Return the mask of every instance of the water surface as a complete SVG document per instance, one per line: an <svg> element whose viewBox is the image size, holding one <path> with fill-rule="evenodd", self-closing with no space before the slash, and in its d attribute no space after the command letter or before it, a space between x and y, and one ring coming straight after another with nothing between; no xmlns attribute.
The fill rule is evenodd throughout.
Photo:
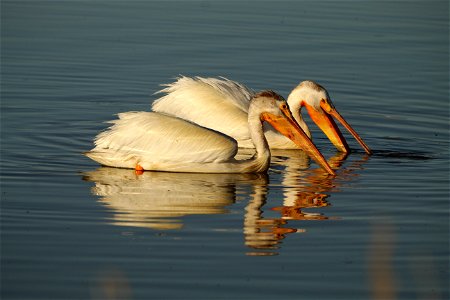
<svg viewBox="0 0 450 300"><path fill-rule="evenodd" d="M377 2L333 1L223 2L211 1L165 2L77 1L2 1L1 14L1 299L439 299L448 299L449 233L449 154L448 1L385 1ZM161 84L170 82L178 75L224 76L241 82L256 90L270 88L286 96L300 80L313 79L325 86L339 111L362 136L375 153L369 158L346 133L353 151L348 157L337 152L318 129L311 124L315 143L338 170L335 179L327 175L297 151L276 151L268 175L202 175L147 172L138 177L133 171L102 168L80 154L92 148L92 139L119 111L148 110Z"/></svg>

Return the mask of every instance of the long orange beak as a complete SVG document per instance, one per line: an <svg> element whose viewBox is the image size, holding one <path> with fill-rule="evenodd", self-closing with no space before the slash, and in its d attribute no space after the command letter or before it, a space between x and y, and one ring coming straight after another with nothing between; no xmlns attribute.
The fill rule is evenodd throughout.
<svg viewBox="0 0 450 300"><path fill-rule="evenodd" d="M323 156L311 140L304 132L297 123L293 117L288 107L282 107L281 109L284 115L285 116L277 116L269 113L265 113L262 115L262 119L268 122L278 131L293 141L299 148L303 150L315 161L331 175L335 175L335 173L329 165Z"/></svg>
<svg viewBox="0 0 450 300"><path fill-rule="evenodd" d="M353 136L363 148L368 155L372 154L372 152L362 139L343 117L339 114L337 110L324 100L322 100L320 104L322 110L318 111L311 106L306 103L304 105L312 119L325 134L338 150L342 152L349 152L350 149L346 141L338 127L334 121L332 117L336 118Z"/></svg>

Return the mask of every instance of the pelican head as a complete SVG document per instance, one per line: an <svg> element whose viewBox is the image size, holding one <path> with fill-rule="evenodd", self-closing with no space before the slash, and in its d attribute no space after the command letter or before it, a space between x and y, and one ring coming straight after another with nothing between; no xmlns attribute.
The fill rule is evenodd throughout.
<svg viewBox="0 0 450 300"><path fill-rule="evenodd" d="M354 137L363 148L367 154L371 154L372 152L362 139L343 117L338 112L332 102L326 89L320 85L312 81L303 81L291 92L288 98L288 102L291 108L294 117L307 135L311 137L309 130L301 115L301 110L304 106L311 118L340 152L349 152L350 149L344 137L333 119L333 117L339 121Z"/></svg>
<svg viewBox="0 0 450 300"><path fill-rule="evenodd" d="M281 96L272 91L263 91L255 95L250 102L249 115L249 121L258 119L260 123L266 121L272 125L276 130L293 141L298 147L304 151L330 174L335 174L322 155L305 132L299 125L293 116L286 100ZM259 116L259 118L254 118L255 114Z"/></svg>

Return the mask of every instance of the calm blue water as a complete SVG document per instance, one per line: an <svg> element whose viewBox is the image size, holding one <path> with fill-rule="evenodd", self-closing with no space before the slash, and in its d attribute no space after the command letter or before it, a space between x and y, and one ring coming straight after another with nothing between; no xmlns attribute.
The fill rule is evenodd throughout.
<svg viewBox="0 0 450 300"><path fill-rule="evenodd" d="M167 2L121 1L1 1L1 299L449 299L449 10L447 1L287 1L267 2L171 1ZM160 83L169 83L177 75L224 76L241 82L256 90L270 88L286 96L300 80L314 79L327 88L336 106L375 152L369 158L347 134L353 153L347 157L340 155L312 124L314 142L339 170L337 178L328 178L299 152L277 151L268 175L203 175L148 172L138 177L131 171L102 168L80 154L92 148L92 139L118 111L148 110Z"/></svg>

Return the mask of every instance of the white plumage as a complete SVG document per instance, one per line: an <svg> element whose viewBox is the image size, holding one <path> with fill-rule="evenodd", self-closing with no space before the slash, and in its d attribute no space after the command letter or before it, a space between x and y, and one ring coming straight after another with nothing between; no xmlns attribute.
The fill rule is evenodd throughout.
<svg viewBox="0 0 450 300"><path fill-rule="evenodd" d="M223 133L236 139L240 147L249 148L254 148L247 122L248 116L249 102L255 93L251 90L240 84L226 79L206 78L196 77L197 78L181 77L175 82L167 85L167 87L158 92L167 94L154 102L152 107L153 111L163 113L185 119L205 127L210 128Z"/></svg>
<svg viewBox="0 0 450 300"><path fill-rule="evenodd" d="M182 119L154 112L133 112L121 113L118 120L112 121L113 125L95 138L95 149L86 153L87 156L103 165L115 167L178 172L221 173L252 173L263 172L267 170L270 162L270 152L263 132L262 123L265 119L301 146L330 173L334 174L318 150L300 129L291 115L286 102L282 97L270 91L255 94L249 104L247 128L255 147L256 153L252 159L244 160L238 160L234 158L239 147L235 140L224 134L198 125ZM207 110L202 114L208 114Z"/></svg>
<svg viewBox="0 0 450 300"><path fill-rule="evenodd" d="M165 95L152 103L152 110L185 119L205 127L221 132L236 139L240 148L254 148L246 123L250 100L254 94L252 90L241 84L225 78L216 78L188 77L182 76L157 93L165 93ZM349 152L349 148L344 137L330 115L337 118L351 133L370 155L370 150L352 128L337 112L331 101L327 91L320 85L312 81L304 81L291 91L287 101L293 116L306 135L311 136L308 126L304 121L301 114L301 108L305 106L312 119L327 136L337 149L343 152ZM296 144L269 126L265 125L264 132L270 147L274 149L299 149Z"/></svg>
<svg viewBox="0 0 450 300"><path fill-rule="evenodd" d="M116 167L134 168L138 162L139 157L144 157L154 158L156 154L159 161L210 162L222 162L234 157L237 151L237 143L233 139L221 134L180 119L152 112L125 112L118 115L119 119L109 122L114 124L106 131L99 134L95 141L96 149L90 152L90 156L96 156L106 159L102 164L111 165L107 160L113 159L117 161L116 156L122 157L117 163L123 164ZM144 163L142 158L139 163Z"/></svg>
<svg viewBox="0 0 450 300"><path fill-rule="evenodd" d="M255 148L247 125L246 127L249 102L255 92L249 88L237 82L222 77L218 78L187 77L181 76L174 82L170 84L165 84L166 87L158 92L166 94L154 102L151 107L153 111L167 114L188 120L200 125L223 133L234 138L238 142L238 146L242 148ZM269 144L270 148L289 149L298 149L298 147L288 138L277 132L270 125L264 125L264 132ZM301 128L310 136L308 128L303 120L297 121Z"/></svg>

